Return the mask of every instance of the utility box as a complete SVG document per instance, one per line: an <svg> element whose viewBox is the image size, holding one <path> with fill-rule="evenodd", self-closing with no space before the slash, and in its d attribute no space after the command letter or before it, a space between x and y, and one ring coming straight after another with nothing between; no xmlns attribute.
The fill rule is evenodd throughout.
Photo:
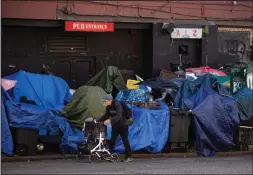
<svg viewBox="0 0 253 175"><path fill-rule="evenodd" d="M238 140L239 142L240 149L241 151L245 151L252 150L253 144L253 127L245 126L239 126Z"/></svg>
<svg viewBox="0 0 253 175"><path fill-rule="evenodd" d="M189 132L190 122L191 116L189 112L187 111L183 111L173 108L171 108L170 123L169 138L169 142L172 143L187 143L189 139L188 140Z"/></svg>
<svg viewBox="0 0 253 175"><path fill-rule="evenodd" d="M191 122L191 113L187 111L183 111L179 109L170 107L170 120L169 133L169 137L166 145L164 149L165 152L170 152L178 149L182 150L186 152L188 150L189 134L189 130Z"/></svg>

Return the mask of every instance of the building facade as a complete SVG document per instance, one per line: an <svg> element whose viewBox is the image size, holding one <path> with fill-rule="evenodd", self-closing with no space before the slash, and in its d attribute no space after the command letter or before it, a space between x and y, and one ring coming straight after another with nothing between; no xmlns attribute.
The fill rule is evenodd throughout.
<svg viewBox="0 0 253 175"><path fill-rule="evenodd" d="M2 76L11 74L21 69L31 72L41 73L43 66L48 68L52 73L65 79L72 88L76 88L86 82L101 69L111 64L122 70L131 70L145 78L156 76L161 69L171 69L171 65L179 64L181 55L181 62L194 66L209 65L216 68L221 64L242 60L249 61L250 46L252 42L252 3L248 1L203 1L199 2L179 1L52 1L25 1L3 0L2 5ZM96 24L95 28L85 31L83 25ZM72 29L68 28L67 22L73 23ZM182 49L188 50L182 53Z"/></svg>

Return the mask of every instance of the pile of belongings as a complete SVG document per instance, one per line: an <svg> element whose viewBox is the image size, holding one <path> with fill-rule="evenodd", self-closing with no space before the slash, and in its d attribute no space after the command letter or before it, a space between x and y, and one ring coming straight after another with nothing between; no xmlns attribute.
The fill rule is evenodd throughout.
<svg viewBox="0 0 253 175"><path fill-rule="evenodd" d="M49 75L45 75L30 73L24 71L20 71L12 75L2 78L2 102L1 100L2 108L1 114L2 128L2 153L12 156L14 147L12 137L10 131L10 127L31 129L40 130L38 131L46 130L46 132L39 132L53 136L57 135L61 136L62 140L59 146L63 153L71 152L76 150L76 146L71 146L73 142L84 139L81 131L71 126L64 117L60 116L60 112L65 105L69 102L72 97L69 90L69 87L65 81L61 78Z"/></svg>
<svg viewBox="0 0 253 175"><path fill-rule="evenodd" d="M186 72L194 73L197 78L191 79L186 78L181 85L176 94L173 98L174 102L173 106L182 110L190 110L194 116L195 140L198 153L202 156L214 156L217 151L229 151L236 145L236 132L240 123L243 121L252 119L253 115L252 110L253 102L253 91L247 87L242 88L237 92L232 94L229 90L230 86L230 77L218 70L212 69L209 67L201 67L199 68L192 68L186 69Z"/></svg>
<svg viewBox="0 0 253 175"><path fill-rule="evenodd" d="M82 128L86 119L92 117L98 119L102 117L105 113L106 109L102 104L100 99L106 94L112 94L116 100L126 103L128 107L132 109L132 117L136 120L129 128L129 138L131 146L134 151L145 149L146 151L154 153L161 152L167 142L169 135L169 130L163 128L169 128L170 116L169 105L181 110L192 111L194 123L196 148L201 156L214 156L217 151L229 151L235 144L236 131L241 121L251 120L253 115L253 90L246 87L242 88L235 93L231 94L228 89L228 85L229 79L227 75L209 67L191 68L187 69L188 73L184 77L171 74L167 70L162 70L161 77L143 80L138 76L134 79L129 79L125 82L118 68L113 66L108 66L97 74L85 84L74 90L70 89L67 83L61 78L51 75L36 74L23 71L20 71L12 75L2 78L2 98L1 105L2 113L1 117L2 135L2 152L10 156L13 156L13 142L10 130L11 127L34 129L41 131L46 129L46 132L40 132L52 136L56 135L61 136L60 150L64 153L75 153L77 150L77 144L85 140ZM116 141L115 151L119 152L124 152L124 147L120 137ZM111 126L107 126L107 139L110 140Z"/></svg>
<svg viewBox="0 0 253 175"><path fill-rule="evenodd" d="M149 101L149 95L150 90L148 87L140 85L132 89L127 89L127 86L122 77L119 70L116 67L110 66L101 71L86 84L80 87L76 90L69 89L68 84L61 78L51 75L38 74L21 71L9 76L2 78L2 113L1 117L2 123L2 153L9 156L13 156L14 147L10 127L23 128L39 130L40 135L55 136L61 136L61 142L59 146L62 153L75 153L77 150L77 144L85 140L82 129L85 119L92 117L98 119L102 117L105 113L105 108L101 102L101 98L107 93L113 94L119 101L128 102L140 101L145 103ZM134 124L130 126L130 141L133 150L137 150L144 149L150 152L160 152L163 148L168 138L168 131L162 128L169 128L169 111L167 106L164 102L159 104L159 109L154 110L150 109L142 109L129 103L127 107L132 108L133 117L135 120ZM119 152L124 152L124 147L119 137L116 144L115 150ZM110 139L111 125L107 127L108 138Z"/></svg>

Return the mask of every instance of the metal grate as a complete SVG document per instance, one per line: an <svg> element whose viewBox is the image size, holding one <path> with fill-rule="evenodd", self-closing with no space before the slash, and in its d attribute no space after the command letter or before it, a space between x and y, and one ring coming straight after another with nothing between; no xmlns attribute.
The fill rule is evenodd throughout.
<svg viewBox="0 0 253 175"><path fill-rule="evenodd" d="M50 53L79 53L86 52L87 48L87 41L86 36L81 36L83 37L77 36L79 37L65 36L58 37L54 36L51 36L47 38L47 52Z"/></svg>

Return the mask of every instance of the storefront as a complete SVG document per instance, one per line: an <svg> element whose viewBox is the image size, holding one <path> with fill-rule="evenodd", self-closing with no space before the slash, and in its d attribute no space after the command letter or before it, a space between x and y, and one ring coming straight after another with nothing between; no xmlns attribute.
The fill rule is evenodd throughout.
<svg viewBox="0 0 253 175"><path fill-rule="evenodd" d="M157 60L153 64L153 71L156 76L162 68L164 69L178 71L174 69L177 69L180 64L185 68L189 66L194 67L205 65L208 60L208 54L206 53L207 43L204 41L207 39L212 40L216 36L208 36L208 32L213 32L213 28L214 26L202 24L195 25L193 24L189 25L185 24L168 24L164 23L162 24L158 24L154 25L153 36L154 37L153 44L153 51L154 55L153 60Z"/></svg>
<svg viewBox="0 0 253 175"><path fill-rule="evenodd" d="M84 22L62 21L54 21L14 20L3 20L2 58L2 77L14 73L19 70L23 70L36 73L45 73L45 68L54 75L59 76L68 82L71 88L76 88L85 83L100 70L109 65L117 66L120 70L132 70L142 76L145 76L144 68L152 57L152 50L148 49L152 44L152 40L151 28L148 24L132 24L105 22Z"/></svg>

